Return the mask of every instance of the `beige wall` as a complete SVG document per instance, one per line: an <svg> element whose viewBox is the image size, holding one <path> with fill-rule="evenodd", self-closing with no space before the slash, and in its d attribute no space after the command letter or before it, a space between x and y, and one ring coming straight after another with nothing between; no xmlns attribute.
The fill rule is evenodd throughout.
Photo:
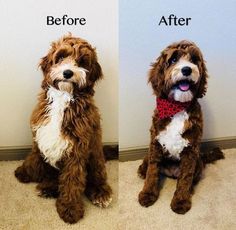
<svg viewBox="0 0 236 230"><path fill-rule="evenodd" d="M235 63L236 57L236 48L235 44L236 36L233 26L235 22L235 0L229 0L226 5L219 1L198 2L193 8L194 0L175 3L168 1L137 1L133 0L120 2L119 14L120 22L119 40L120 46L119 88L120 102L118 107L118 0L109 1L105 0L97 1L89 0L85 1L47 0L36 1L32 0L17 1L13 0L0 1L0 26L1 30L0 45L0 147L9 146L21 146L31 144L31 135L29 127L29 118L37 96L42 78L42 74L37 68L38 61L47 51L51 41L70 31L76 36L81 36L97 47L98 56L104 72L105 78L97 87L95 99L101 110L104 142L118 142L118 111L119 113L119 140L121 149L135 148L147 146L149 141L149 129L151 122L151 116L155 103L155 99L152 95L151 89L146 82L150 62L154 61L162 49L171 42L183 39L189 39L195 41L201 48L207 61L210 76L208 94L202 101L205 120L204 139L223 138L228 138L236 136L236 124L235 120L236 110L235 102L236 94L235 85L236 67ZM181 27L157 27L157 20L162 15L167 15L171 12L184 17L191 15L193 23L187 28ZM60 17L65 14L74 17L84 17L88 20L86 26L46 26L46 15L52 15Z"/></svg>
<svg viewBox="0 0 236 230"><path fill-rule="evenodd" d="M207 95L200 101L202 105L205 120L204 133L204 139L218 139L236 137L236 66L235 62L236 58L236 33L235 26L236 22L235 11L235 1L231 0L227 1L227 6L224 2L212 0L195 2L195 0L173 1L170 0L164 1L151 0L147 2L143 1L130 0L130 1L120 1L120 32L119 30L120 37L119 41L120 45L120 75L119 82L120 86L119 123L119 141L121 150L146 147L149 143L149 129L151 125L151 118L155 105L155 97L153 96L151 87L147 85L147 74L150 67L150 63L154 62L164 48L172 42L187 39L194 41L201 49L207 62L210 77ZM167 16L172 13L180 17L192 17L192 21L188 27L172 26L164 26L158 27L158 21L163 15Z"/></svg>
<svg viewBox="0 0 236 230"><path fill-rule="evenodd" d="M32 109L35 104L37 95L39 91L42 78L42 73L36 69L40 58L46 54L49 47L49 43L69 31L76 36L80 36L86 39L97 48L98 56L101 65L103 69L105 79L97 85L95 99L101 111L102 116L103 136L103 142L118 142L118 8L118 4L117 0L109 1L104 0L100 1L86 0L88 1L72 1L60 0L54 1L42 0L40 1L28 0L21 1L11 0L0 2L1 13L0 16L0 26L1 30L0 45L0 142L0 147L9 146L22 146L31 144L31 135L29 127L29 119ZM46 15L53 15L61 17L65 14L72 17L85 17L88 23L84 26L46 26Z"/></svg>

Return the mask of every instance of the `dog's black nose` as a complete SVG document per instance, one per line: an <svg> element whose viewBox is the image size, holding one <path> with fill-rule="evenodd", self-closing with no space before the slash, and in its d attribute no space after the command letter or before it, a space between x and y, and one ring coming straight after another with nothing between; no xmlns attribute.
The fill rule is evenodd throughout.
<svg viewBox="0 0 236 230"><path fill-rule="evenodd" d="M186 66L182 68L181 71L184 76L188 76L192 73L192 69L190 67Z"/></svg>
<svg viewBox="0 0 236 230"><path fill-rule="evenodd" d="M74 72L68 69L66 70L64 70L63 73L64 78L68 79L72 77L74 73L72 73Z"/></svg>

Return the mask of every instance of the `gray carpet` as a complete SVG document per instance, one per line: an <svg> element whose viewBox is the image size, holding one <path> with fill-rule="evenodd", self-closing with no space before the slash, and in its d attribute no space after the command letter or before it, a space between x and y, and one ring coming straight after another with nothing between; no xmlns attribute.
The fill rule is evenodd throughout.
<svg viewBox="0 0 236 230"><path fill-rule="evenodd" d="M195 193L192 199L192 208L186 215L178 215L171 211L170 206L170 202L176 186L176 181L171 179L166 179L158 200L154 205L148 208L141 207L138 202L137 196L143 185L143 180L138 177L136 172L141 161L123 162L119 164L119 200L117 203L118 185L118 161L111 161L106 164L109 176L109 180L114 192L112 205L107 209L102 209L93 205L84 197L85 207L85 216L81 221L74 225L65 224L58 216L56 211L54 199L46 199L38 197L35 188L35 184L21 184L15 178L13 173L15 168L22 162L0 162L0 229L49 230L75 229L88 230L92 229L101 230L157 230L161 229L166 230L227 230L236 229L236 172L235 168L236 162L236 149L233 149L225 151L226 159L207 166L204 172L203 178L195 189Z"/></svg>
<svg viewBox="0 0 236 230"><path fill-rule="evenodd" d="M170 204L176 185L176 180L170 179L166 179L159 198L154 205L147 208L140 206L137 199L138 194L143 185L143 180L138 177L136 172L141 161L124 162L119 164L119 225L118 229L123 230L160 230L158 229L167 230L230 230L236 229L236 150L235 148L230 150L224 151L226 159L218 161L214 164L208 165L204 172L203 178L195 189L195 193L192 199L192 209L184 215L179 215L173 212L170 208Z"/></svg>
<svg viewBox="0 0 236 230"><path fill-rule="evenodd" d="M17 161L11 161L7 162L2 161L0 164L0 229L13 230L52 230L56 229L58 230L75 229L88 230L93 229L100 230L107 230L114 229L114 226L117 226L118 204L117 205L118 177L118 161L110 161L106 163L110 185L112 186L114 192L113 197L113 201L107 209L102 209L93 205L84 196L85 208L85 213L84 218L74 225L70 225L63 222L59 217L56 211L55 203L55 199L46 199L37 196L37 192L35 188L36 184L32 183L26 184L19 183L14 176L14 170L23 162Z"/></svg>

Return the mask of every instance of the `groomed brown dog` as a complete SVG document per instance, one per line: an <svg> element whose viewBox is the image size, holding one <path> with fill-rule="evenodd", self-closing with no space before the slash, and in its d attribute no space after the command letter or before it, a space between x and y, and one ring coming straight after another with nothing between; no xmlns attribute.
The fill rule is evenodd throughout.
<svg viewBox="0 0 236 230"><path fill-rule="evenodd" d="M15 172L15 176L23 183L34 182L38 182L37 188L43 197L57 197L56 204L57 210L60 216L65 222L74 223L84 216L84 209L81 196L84 192L88 198L92 203L101 207L107 207L111 201L111 189L107 182L107 177L103 152L102 141L102 136L100 122L100 116L97 108L94 103L94 86L97 81L102 78L102 70L97 60L97 56L94 48L86 41L82 39L73 37L70 34L51 44L51 48L46 56L41 59L40 66L44 75L41 92L39 96L37 105L33 112L31 119L31 127L33 135L33 146L32 151L25 160L22 166L18 167Z"/></svg>
<svg viewBox="0 0 236 230"><path fill-rule="evenodd" d="M159 195L160 185L160 174L164 174L170 177L177 178L177 186L171 203L171 207L174 212L181 214L186 213L191 207L191 196L193 189L193 185L199 181L201 174L204 165L218 159L224 158L223 153L217 148L210 152L203 155L200 152L200 144L202 136L203 122L201 108L197 98L202 98L205 94L208 75L201 51L193 42L185 41L173 44L167 47L153 65L149 75L149 84L150 82L157 98L157 106L154 112L151 130L151 140L148 154L144 159L138 170L140 177L145 179L144 187L139 194L139 203L143 206L147 207L153 204L157 199Z"/></svg>

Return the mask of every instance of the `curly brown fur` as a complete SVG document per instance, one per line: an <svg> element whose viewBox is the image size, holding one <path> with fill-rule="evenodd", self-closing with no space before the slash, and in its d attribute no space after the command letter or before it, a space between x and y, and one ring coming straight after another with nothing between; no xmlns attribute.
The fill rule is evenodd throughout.
<svg viewBox="0 0 236 230"><path fill-rule="evenodd" d="M220 159L224 159L224 155L222 151L221 152L220 148L217 147L211 150L212 151L205 152L201 154L201 158L204 164L214 163L215 161Z"/></svg>
<svg viewBox="0 0 236 230"><path fill-rule="evenodd" d="M171 203L171 207L174 212L181 214L186 213L191 207L191 197L193 190L193 186L200 180L202 171L204 164L214 160L222 158L220 153L216 156L206 157L200 156L200 144L202 136L203 124L202 114L200 105L197 99L203 97L206 92L206 87L208 75L204 60L200 50L194 43L187 41L183 41L172 44L166 48L152 65L149 75L149 81L157 98L182 102L191 102L190 106L176 116L160 119L159 112L156 108L152 120L152 125L150 130L151 136L151 140L148 155L145 156L143 163L139 166L138 173L141 178L145 178L144 186L142 190L139 194L139 203L143 206L147 207L153 204L158 198L160 187L160 174L165 174L170 177L177 178L177 186ZM181 135L168 138L176 141L171 146L166 146L169 140L165 139L161 139L161 134L166 135L170 132L171 124L178 121L179 117L184 119L182 129L174 135ZM189 85L186 91L181 89L180 83L184 81ZM191 71L185 75L183 68L187 66ZM174 145L179 146L180 144L182 148L178 147L178 152L172 150Z"/></svg>
<svg viewBox="0 0 236 230"><path fill-rule="evenodd" d="M107 207L111 201L111 196L112 192L110 187L107 183L107 177L103 152L102 141L102 133L100 123L100 116L93 99L95 83L102 78L102 70L97 60L97 56L94 48L86 41L82 39L73 37L70 34L51 44L51 48L46 56L41 59L40 66L44 75L42 86L42 90L39 95L38 102L31 116L31 127L34 141L32 151L25 160L22 166L16 169L15 174L19 181L26 183L29 182L39 182L37 187L42 197L57 197L56 205L59 216L66 222L71 223L77 222L84 214L82 195L85 192L90 200L95 204L102 207Z"/></svg>
<svg viewBox="0 0 236 230"><path fill-rule="evenodd" d="M175 179L178 178L179 174L179 161L175 161L171 159L165 158L162 161L161 170L161 174ZM201 161L204 167L206 164L213 163L218 160L223 159L224 159L224 155L220 148L216 147L210 151L200 153L200 163ZM142 163L139 167L138 170L138 174L140 178L145 179L148 165L148 153L144 158Z"/></svg>

